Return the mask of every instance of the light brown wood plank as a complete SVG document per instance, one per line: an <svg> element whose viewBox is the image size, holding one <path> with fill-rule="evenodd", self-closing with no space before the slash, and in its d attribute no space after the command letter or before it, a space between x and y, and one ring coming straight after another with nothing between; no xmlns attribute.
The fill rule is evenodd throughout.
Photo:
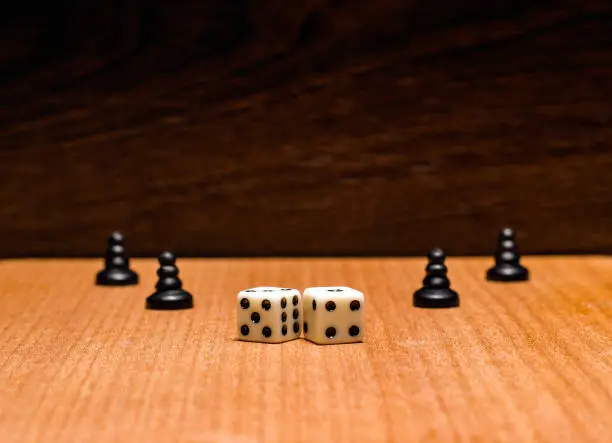
<svg viewBox="0 0 612 443"><path fill-rule="evenodd" d="M145 311L144 300L154 286L156 263L152 260L133 260L143 282L138 287L111 289L92 285L100 260L17 260L0 262L0 378L3 388L0 398L0 439L3 443L20 442L284 442L612 442L612 325L612 258L592 256L587 257L525 257L524 262L532 272L532 282L509 285L484 282L484 270L492 263L490 258L449 258L448 264L453 287L460 292L462 307L452 310L422 310L411 307L411 294L423 278L424 259L178 259L185 286L195 294L196 308L180 312ZM347 284L364 291L368 300L366 341L361 344L324 347L301 340L275 346L235 341L235 294L241 289L262 283L303 288L310 285Z"/></svg>

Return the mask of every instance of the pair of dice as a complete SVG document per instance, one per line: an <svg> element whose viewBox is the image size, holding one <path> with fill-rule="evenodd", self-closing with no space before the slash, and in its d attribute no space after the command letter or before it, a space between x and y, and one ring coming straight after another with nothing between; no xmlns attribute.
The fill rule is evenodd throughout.
<svg viewBox="0 0 612 443"><path fill-rule="evenodd" d="M362 342L364 335L364 296L362 292L348 287L335 286L333 287L315 287L307 288L302 295L297 289L276 287L257 287L241 291L238 295L238 335L240 340L269 343L281 343L299 338L303 330L305 339L318 344L336 344Z"/></svg>

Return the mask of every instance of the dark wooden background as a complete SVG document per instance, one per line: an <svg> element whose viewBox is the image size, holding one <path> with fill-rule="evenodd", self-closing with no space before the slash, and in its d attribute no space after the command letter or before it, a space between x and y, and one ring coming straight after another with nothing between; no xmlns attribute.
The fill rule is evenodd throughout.
<svg viewBox="0 0 612 443"><path fill-rule="evenodd" d="M100 255L110 229L124 229L133 255L151 255L168 248L185 255L420 254L437 244L452 254L489 254L494 247L497 229L506 224L518 229L522 252L612 252L612 5L610 1L456 0L231 0L220 1L152 0L24 1L0 5L0 209L0 256Z"/></svg>

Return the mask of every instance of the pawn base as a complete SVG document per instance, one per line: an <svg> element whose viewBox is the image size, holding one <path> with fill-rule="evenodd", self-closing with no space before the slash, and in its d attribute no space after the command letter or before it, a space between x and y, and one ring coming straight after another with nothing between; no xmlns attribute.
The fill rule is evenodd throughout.
<svg viewBox="0 0 612 443"><path fill-rule="evenodd" d="M99 272L96 277L96 285L105 286L119 286L136 285L139 281L138 275L133 271L129 269L113 268L108 269L104 269Z"/></svg>
<svg viewBox="0 0 612 443"><path fill-rule="evenodd" d="M528 270L524 267L520 265L503 264L501 265L495 266L489 269L486 274L486 279L490 281L507 282L516 282L525 281L529 280L529 274Z"/></svg>
<svg viewBox="0 0 612 443"><path fill-rule="evenodd" d="M193 297L189 292L182 290L163 290L161 291L157 291L146 299L146 308L154 310L172 310L189 309L193 307Z"/></svg>
<svg viewBox="0 0 612 443"><path fill-rule="evenodd" d="M425 308L451 308L459 306L459 297L457 293L450 289L421 288L414 293L413 306Z"/></svg>

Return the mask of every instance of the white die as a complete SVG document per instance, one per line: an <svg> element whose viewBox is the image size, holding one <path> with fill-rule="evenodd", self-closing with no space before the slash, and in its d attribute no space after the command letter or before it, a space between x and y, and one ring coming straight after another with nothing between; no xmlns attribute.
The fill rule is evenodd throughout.
<svg viewBox="0 0 612 443"><path fill-rule="evenodd" d="M296 339L300 337L302 322L302 310L301 295L299 291L295 289L275 287L257 287L241 291L238 295L237 302L237 318L238 336L240 340L270 343L280 343Z"/></svg>
<svg viewBox="0 0 612 443"><path fill-rule="evenodd" d="M303 329L305 338L317 344L336 344L362 342L364 337L364 293L348 287L336 286L334 287L312 287L305 290L302 297L304 317Z"/></svg>

